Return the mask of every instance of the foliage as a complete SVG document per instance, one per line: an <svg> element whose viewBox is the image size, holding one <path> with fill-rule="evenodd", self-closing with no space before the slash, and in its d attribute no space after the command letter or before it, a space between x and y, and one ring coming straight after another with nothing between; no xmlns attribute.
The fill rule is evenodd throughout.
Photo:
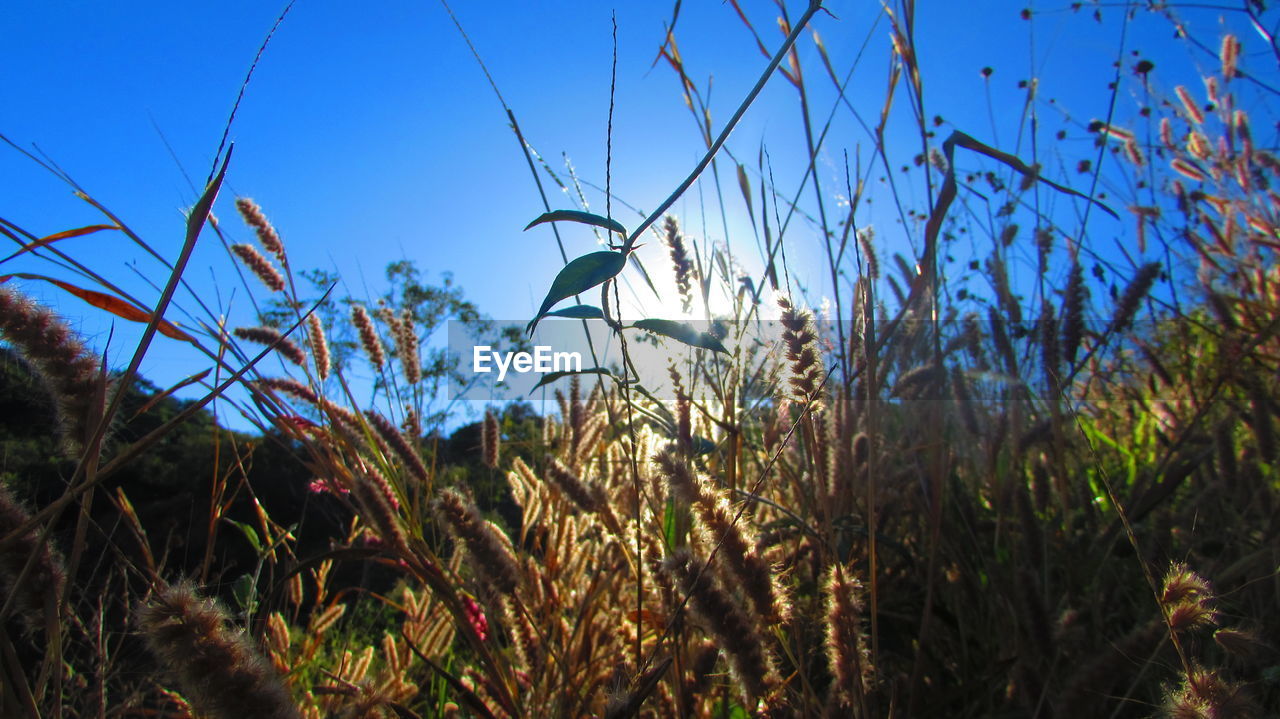
<svg viewBox="0 0 1280 719"><path fill-rule="evenodd" d="M0 324L11 343L0 401L48 422L69 422L66 407L90 407L82 449L66 460L53 431L3 425L19 464L4 467L33 508L0 494L0 579L8 593L0 710L7 715L88 715L107 705L123 712L213 716L247 700L303 716L1147 716L1252 716L1280 701L1274 605L1278 540L1276 278L1278 160L1255 141L1241 101L1238 39L1223 39L1220 71L1205 78L1213 110L1184 97L1145 114L1160 141L1143 145L1113 117L1085 128L1101 154L1112 146L1143 196L1119 197L1135 217L1138 249L1125 267L1035 200L1042 187L1095 209L1102 198L1048 178L1044 156L1028 162L956 129L941 142L927 129L910 0L892 7L892 87L901 82L924 149L918 163L923 202L894 186L888 190L920 255L880 266L876 237L858 220L872 167L891 164L884 134L896 96L887 96L869 165L858 162L845 204L829 209L816 177L810 228L827 250L831 318L807 308L783 246L800 233L755 207L746 167L736 167L753 232L765 240L758 282L734 264L727 246L699 248L665 212L715 159L760 84L718 135L670 33L661 48L699 122L708 151L690 178L616 248L565 261L531 324L577 293L600 287L600 305L568 314L609 327L624 353L615 369L556 378L557 413L511 404L445 437L429 410L450 363L423 342L448 317L484 324L449 278L430 286L410 261L391 265L381 303L331 298L336 275L290 272L285 249L262 210L243 198L237 205L260 242L231 251L271 292L259 328L204 328L219 370L242 377L265 429L261 438L224 433L193 403L173 400L126 374L38 384L32 367L57 380L60 358L86 368L83 346L40 347L51 317L14 300ZM705 325L654 318L622 323L619 282L643 232L661 219L682 306L702 313ZM796 43L819 2L793 23L781 7L785 44L767 57L800 96L809 166L821 152ZM633 361L646 330L682 346L668 369L670 400L639 378ZM565 220L619 232L612 217L547 207L539 221ZM775 207L791 201L761 162L760 202ZM125 627L137 627L170 672L154 669ZM239 338L264 344L287 371L270 371ZM979 182L999 224L973 221ZM990 289L946 280L958 263ZM1016 256L1034 258L1035 279L1010 273ZM818 40L819 57L842 98L843 88ZM368 402L351 387L362 375L373 379ZM68 387L94 388L94 397L57 398ZM973 239L973 258L960 259L961 236ZM194 507L183 523L168 500ZM751 19L729 0L764 50Z"/></svg>

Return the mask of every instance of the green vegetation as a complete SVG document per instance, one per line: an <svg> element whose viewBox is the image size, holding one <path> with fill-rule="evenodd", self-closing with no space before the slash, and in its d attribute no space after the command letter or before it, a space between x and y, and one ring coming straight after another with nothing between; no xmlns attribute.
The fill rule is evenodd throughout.
<svg viewBox="0 0 1280 719"><path fill-rule="evenodd" d="M410 262L392 265L381 301L334 297L335 275L290 271L286 248L261 207L242 197L236 206L258 242L228 244L262 307L258 327L180 326L157 321L164 305L122 296L90 268L81 268L101 289L70 288L99 307L205 349L215 367L209 398L237 382L250 392L263 436L225 432L195 402L174 400L126 370L110 374L55 316L1 285L3 490L0 494L0 714L7 716L409 717L1086 716L1272 717L1280 703L1280 480L1275 420L1280 414L1279 158L1255 139L1246 110L1274 100L1266 87L1244 84L1237 37L1221 37L1219 66L1206 80L1209 110L1184 87L1140 115L1143 133L1112 119L1081 128L1134 190L1107 200L1051 176L1049 154L1022 159L956 129L940 137L928 128L908 0L890 12L895 73L871 160L852 168L844 205L829 207L819 187L807 229L784 230L772 208L793 202L760 174L735 166L751 226L765 249L757 279L738 268L728 247L695 242L667 211L717 155L751 98L716 132L670 35L661 49L705 127L706 156L686 182L630 231L610 216L550 207L535 222L610 234L611 248L566 261L529 326L563 315L604 323L624 341L617 366L560 380L549 416L515 403L443 437L437 387L457 368L423 339L449 317L497 334L448 279L433 287ZM908 104L920 142L920 194L885 188L918 255L881 262L884 245L862 220L874 174L893 165L883 138L895 102ZM619 281L645 232L668 250L680 303L705 323L621 319ZM1084 221L1053 205L1136 217L1136 250L1118 259L1071 229ZM808 81L794 48L818 2L781 25L788 40L768 54L798 92L809 129ZM630 360L642 340L673 348L668 401L637 380ZM826 268L789 267L784 246L808 230L825 249ZM188 249L202 231L232 232L207 221L223 175L217 175L189 216ZM829 277L830 317L816 316L795 284L801 274ZM40 240L7 223L5 233L34 251ZM265 355L284 357L289 375L266 370ZM810 162L819 155L821 133L805 132ZM370 377L367 401L347 380ZM980 185L987 216L971 212Z"/></svg>

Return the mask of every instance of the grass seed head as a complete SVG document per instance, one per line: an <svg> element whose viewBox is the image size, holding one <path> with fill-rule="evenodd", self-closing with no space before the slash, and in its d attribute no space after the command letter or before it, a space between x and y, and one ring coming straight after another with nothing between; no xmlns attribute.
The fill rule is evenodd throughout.
<svg viewBox="0 0 1280 719"><path fill-rule="evenodd" d="M482 452L482 460L484 465L492 469L498 467L501 439L499 423L497 417L492 410L487 410L483 420L481 436Z"/></svg>
<svg viewBox="0 0 1280 719"><path fill-rule="evenodd" d="M302 349L290 339L285 337L276 329L269 327L242 327L234 329L234 335L238 338L260 344L270 346L274 345L274 350L294 364L300 367L306 367L306 356Z"/></svg>
<svg viewBox="0 0 1280 719"><path fill-rule="evenodd" d="M285 258L283 244L278 234L265 215L258 204L249 198L241 197L236 199L236 206L246 224L254 229L259 241L265 250L274 255L283 262Z"/></svg>
<svg viewBox="0 0 1280 719"><path fill-rule="evenodd" d="M0 337L9 342L37 370L55 399L66 452L77 455L94 430L104 410L107 380L102 375L100 358L86 348L65 323L50 311L36 304L19 292L8 287L0 286Z"/></svg>
<svg viewBox="0 0 1280 719"><path fill-rule="evenodd" d="M250 269L267 288L273 292L280 292L284 290L286 285L284 278L272 263L250 244L238 243L230 246L231 251Z"/></svg>
<svg viewBox="0 0 1280 719"><path fill-rule="evenodd" d="M226 614L215 602L199 595L193 584L185 582L159 588L151 601L140 609L139 620L144 638L161 665L174 676L183 693L197 710L217 719L291 719L301 716L272 667L263 660L243 633L232 627Z"/></svg>

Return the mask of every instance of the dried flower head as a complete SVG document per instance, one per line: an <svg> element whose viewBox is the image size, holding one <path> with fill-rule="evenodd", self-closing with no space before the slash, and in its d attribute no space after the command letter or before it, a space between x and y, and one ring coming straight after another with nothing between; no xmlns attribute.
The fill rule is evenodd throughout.
<svg viewBox="0 0 1280 719"><path fill-rule="evenodd" d="M668 215L664 221L664 238L668 247L673 266L677 287L682 303L682 307L685 312L690 312L692 305L692 291L693 264L690 259L677 220L672 216Z"/></svg>
<svg viewBox="0 0 1280 719"><path fill-rule="evenodd" d="M0 286L0 337L9 342L30 362L43 378L55 399L68 452L76 454L95 429L102 414L106 391L106 381L101 370L101 360L78 340L67 325L46 309L32 302L16 290Z"/></svg>
<svg viewBox="0 0 1280 719"><path fill-rule="evenodd" d="M488 468L496 468L499 462L500 442L501 442L499 422L492 410L487 410L483 421L481 434L482 454L482 461Z"/></svg>
<svg viewBox="0 0 1280 719"><path fill-rule="evenodd" d="M274 292L283 291L286 283L283 277L267 258L251 245L242 243L230 245L232 251L259 279L267 288Z"/></svg>
<svg viewBox="0 0 1280 719"><path fill-rule="evenodd" d="M873 280L878 279L880 275L880 269L879 260L874 245L875 232L873 226L868 226L856 232L857 238L862 255L862 259L865 263L865 275Z"/></svg>
<svg viewBox="0 0 1280 719"><path fill-rule="evenodd" d="M375 370L381 368L386 362L384 347L377 333L367 309L362 305L357 304L352 306L352 322L359 334L361 344Z"/></svg>
<svg viewBox="0 0 1280 719"><path fill-rule="evenodd" d="M307 316L308 337L315 367L319 380L327 379L331 369L331 359L329 349L322 322L319 316L313 312Z"/></svg>
<svg viewBox="0 0 1280 719"><path fill-rule="evenodd" d="M445 489L434 503L437 511L454 536L460 541L475 560L474 566L477 576L484 582L503 594L511 594L516 590L521 574L518 561L513 554L509 542L493 524L483 519L474 506L453 489Z"/></svg>
<svg viewBox="0 0 1280 719"><path fill-rule="evenodd" d="M778 303L782 311L780 321L783 328L782 337L789 376L787 382L789 389L788 396L803 403L813 400L817 409L818 391L822 384L823 372L812 313L797 308L786 297L779 297Z"/></svg>
<svg viewBox="0 0 1280 719"><path fill-rule="evenodd" d="M1212 597L1212 591L1207 581L1182 563L1173 563L1164 579L1162 591L1160 597L1161 604L1171 606L1187 600L1198 600L1204 598Z"/></svg>
<svg viewBox="0 0 1280 719"><path fill-rule="evenodd" d="M421 362L419 352L418 337L414 327L414 320L412 312L406 308L392 325L398 357L403 369L406 382L410 384L417 384L422 378Z"/></svg>
<svg viewBox="0 0 1280 719"><path fill-rule="evenodd" d="M1230 80L1237 75L1237 63L1240 55L1241 45L1238 39L1233 34L1229 34L1224 35L1221 42L1219 55L1221 63L1222 76L1226 80Z"/></svg>
<svg viewBox="0 0 1280 719"><path fill-rule="evenodd" d="M1181 102L1189 120L1198 126L1204 123L1204 116L1202 111L1185 86L1180 85L1175 88L1175 92Z"/></svg>
<svg viewBox="0 0 1280 719"><path fill-rule="evenodd" d="M429 481L429 473L421 456L409 440L389 419L374 410L366 410L365 415L371 425L377 433L394 452L398 456L405 467L414 478L424 483Z"/></svg>
<svg viewBox="0 0 1280 719"><path fill-rule="evenodd" d="M215 602L199 595L194 585L184 582L158 589L153 599L140 610L139 619L143 634L152 652L167 671L173 675L185 696L196 709L217 719L291 719L301 716L272 667L262 659L244 634L231 626L225 613Z"/></svg>
<svg viewBox="0 0 1280 719"><path fill-rule="evenodd" d="M300 367L305 367L306 359L304 352L297 344L282 335L278 330L268 327L254 327L250 328L236 328L233 333L238 338L264 345L271 346L280 354L287 359Z"/></svg>
<svg viewBox="0 0 1280 719"><path fill-rule="evenodd" d="M1111 321L1111 331L1122 332L1129 327L1143 300L1148 294L1162 270L1162 265L1156 261L1141 266L1133 279L1125 289L1117 305Z"/></svg>
<svg viewBox="0 0 1280 719"><path fill-rule="evenodd" d="M0 550L0 595L10 602L27 630L33 633L45 624L46 610L57 606L67 579L59 556L42 536L43 531L36 525L20 535ZM5 537L16 531L30 520L30 515L8 488L0 483L0 537Z"/></svg>
<svg viewBox="0 0 1280 719"><path fill-rule="evenodd" d="M284 264L285 260L283 244L274 228L265 216L259 205L250 198L241 197L236 199L236 206L246 224L253 228L263 248L275 256Z"/></svg>
<svg viewBox="0 0 1280 719"><path fill-rule="evenodd" d="M834 689L841 705L854 706L858 700L866 694L868 681L871 676L871 663L864 630L861 625L862 603L862 587L857 578L850 576L837 564L832 567L824 587L826 598L826 651L828 663L835 678Z"/></svg>

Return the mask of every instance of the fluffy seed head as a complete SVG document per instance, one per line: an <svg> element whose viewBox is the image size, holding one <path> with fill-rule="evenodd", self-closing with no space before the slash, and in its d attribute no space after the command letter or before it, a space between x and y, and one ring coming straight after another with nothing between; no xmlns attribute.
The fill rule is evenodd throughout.
<svg viewBox="0 0 1280 719"><path fill-rule="evenodd" d="M1087 301L1088 290L1084 280L1082 265L1077 260L1073 264L1065 293L1064 304L1062 338L1062 355L1070 365L1074 363L1084 335L1084 308Z"/></svg>
<svg viewBox="0 0 1280 719"><path fill-rule="evenodd" d="M878 257L873 244L874 236L874 229L869 226L857 232L857 237L865 263L866 271L866 276L873 280L878 279L880 275L880 270Z"/></svg>
<svg viewBox="0 0 1280 719"><path fill-rule="evenodd" d="M456 538L460 541L475 560L474 567L479 578L502 594L512 594L519 584L520 570L509 543L492 523L483 520L474 506L453 489L445 489L434 503L437 511Z"/></svg>
<svg viewBox="0 0 1280 719"><path fill-rule="evenodd" d="M501 437L498 420L492 410L487 410L483 421L481 437L483 463L490 468L498 467Z"/></svg>
<svg viewBox="0 0 1280 719"><path fill-rule="evenodd" d="M782 311L780 321L783 327L782 338L789 375L787 395L803 403L813 399L817 410L817 392L822 383L823 372L812 313L798 309L786 297L780 297L778 303Z"/></svg>
<svg viewBox="0 0 1280 719"><path fill-rule="evenodd" d="M1175 88L1175 92L1181 102L1189 120L1197 125L1203 124L1204 120L1203 112L1198 105L1185 86L1180 85Z"/></svg>
<svg viewBox="0 0 1280 719"><path fill-rule="evenodd" d="M1212 591L1208 582L1183 563L1173 563L1164 579L1160 600L1163 605L1170 606L1180 603L1186 600L1199 600L1212 597Z"/></svg>
<svg viewBox="0 0 1280 719"><path fill-rule="evenodd" d="M285 286L285 280L278 270L252 245L241 243L230 245L232 251L259 279L267 288L274 292L284 291Z"/></svg>
<svg viewBox="0 0 1280 719"><path fill-rule="evenodd" d="M749 705L767 695L776 680L758 628L709 572L703 571L705 564L699 560L694 560L684 549L665 562L666 570L677 578L682 592L689 597L691 606L728 655L735 679L746 695Z"/></svg>
<svg viewBox="0 0 1280 719"><path fill-rule="evenodd" d="M371 409L365 412L370 424L399 458L411 475L423 483L429 481L429 473L421 456L400 430L388 419Z"/></svg>
<svg viewBox="0 0 1280 719"><path fill-rule="evenodd" d="M293 363L301 367L305 366L306 358L302 349L290 339L284 337L278 330L268 327L254 327L250 328L236 328L233 333L238 338L264 345L272 346L280 354Z"/></svg>
<svg viewBox="0 0 1280 719"><path fill-rule="evenodd" d="M47 541L42 541L40 526L35 526L19 536L0 552L0 597L12 599L13 607L28 631L34 632L43 625L47 606L56 606L62 593L66 578L60 558ZM30 515L8 488L0 483L0 537L4 537L18 529L30 520Z"/></svg>
<svg viewBox="0 0 1280 719"><path fill-rule="evenodd" d="M284 248L279 236L258 205L250 198L241 197L236 199L236 206L246 224L253 228L263 248L284 262Z"/></svg>
<svg viewBox="0 0 1280 719"><path fill-rule="evenodd" d="M862 589L861 583L854 577L848 576L839 565L834 565L825 583L826 605L826 651L828 663L835 678L835 690L841 703L846 706L853 706L859 697L865 695L867 681L871 671L870 657L861 625L862 601L861 597Z"/></svg>
<svg viewBox="0 0 1280 719"><path fill-rule="evenodd" d="M385 353L383 345L377 333L367 309L362 305L352 305L352 322L358 331L360 338L361 344L375 370L385 365Z"/></svg>
<svg viewBox="0 0 1280 719"><path fill-rule="evenodd" d="M1187 152L1192 156L1199 160L1204 161L1209 159L1213 151L1208 139L1205 135L1197 131L1193 131L1188 136L1186 146Z"/></svg>
<svg viewBox="0 0 1280 719"><path fill-rule="evenodd" d="M15 290L0 285L0 337L11 343L38 371L56 399L68 452L77 453L94 429L102 413L105 393L99 358L85 347L74 335L69 327L48 310L35 304Z"/></svg>
<svg viewBox="0 0 1280 719"><path fill-rule="evenodd" d="M360 475L354 478L352 490L363 510L363 516L376 530L382 541L393 549L402 550L408 545L398 514L399 502L393 489L385 477L372 467L366 467Z"/></svg>
<svg viewBox="0 0 1280 719"><path fill-rule="evenodd" d="M151 601L141 609L139 616L142 632L152 652L167 671L173 675L182 691L196 709L216 719L300 719L300 714L273 670L253 648L243 633L231 627L224 611L213 601L200 596L193 585L184 582L159 589Z"/></svg>
<svg viewBox="0 0 1280 719"><path fill-rule="evenodd" d="M664 221L664 238L668 247L673 266L677 287L682 303L682 307L685 312L690 312L692 305L692 295L693 263L690 261L683 237L680 231L678 223L673 216L667 216Z"/></svg>
<svg viewBox="0 0 1280 719"><path fill-rule="evenodd" d="M1168 622L1171 629L1176 632L1182 632L1194 629L1199 627L1212 625L1216 619L1217 613L1208 606L1207 602L1187 600L1168 608Z"/></svg>
<svg viewBox="0 0 1280 719"><path fill-rule="evenodd" d="M586 512L597 512L601 507L600 498L584 481L580 476L562 463L558 458L552 457L548 463L546 472L547 480L562 494L575 505Z"/></svg>
<svg viewBox="0 0 1280 719"><path fill-rule="evenodd" d="M406 381L410 384L416 384L422 379L421 366L418 344L418 338L414 327L413 314L406 308L393 326L398 359L401 363Z"/></svg>
<svg viewBox="0 0 1280 719"><path fill-rule="evenodd" d="M1117 304L1111 323L1112 331L1121 332L1128 328L1139 308L1143 299L1147 296L1163 268L1159 262L1151 262L1141 267L1125 290Z"/></svg>
<svg viewBox="0 0 1280 719"><path fill-rule="evenodd" d="M322 322L317 314L313 313L307 316L308 336L317 375L322 381L328 377L331 367L331 359L329 349Z"/></svg>
<svg viewBox="0 0 1280 719"><path fill-rule="evenodd" d="M1239 40L1233 34L1226 34L1222 39L1219 55L1221 63L1222 75L1224 79L1229 80L1236 76L1237 64L1241 47Z"/></svg>

